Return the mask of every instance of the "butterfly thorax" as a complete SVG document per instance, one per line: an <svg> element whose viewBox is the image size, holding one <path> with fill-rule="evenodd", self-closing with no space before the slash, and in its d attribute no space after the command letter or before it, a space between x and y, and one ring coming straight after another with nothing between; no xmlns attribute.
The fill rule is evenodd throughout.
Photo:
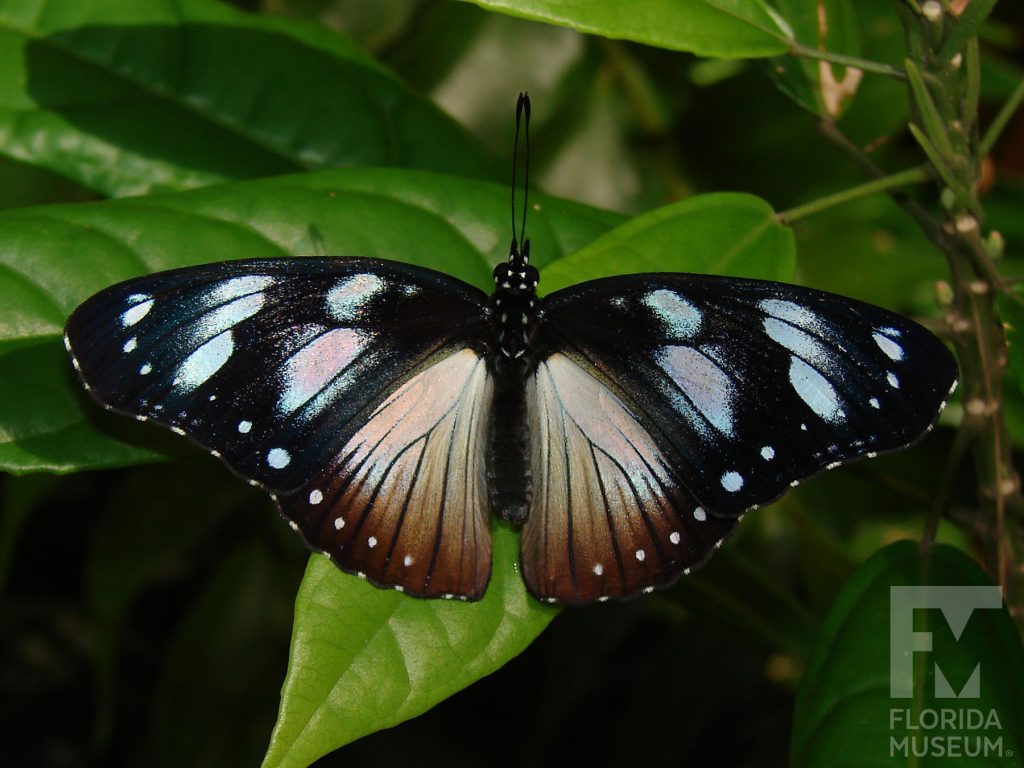
<svg viewBox="0 0 1024 768"><path fill-rule="evenodd" d="M513 241L510 259L494 269L495 291L491 298L491 315L496 344L488 362L494 381L494 402L491 414L487 450L487 474L490 501L494 512L515 525L525 521L532 496L526 400L526 382L532 372L533 357L530 353L531 345L540 317L540 301L535 294L540 274L529 263L529 241L524 241L521 252Z"/></svg>
<svg viewBox="0 0 1024 768"><path fill-rule="evenodd" d="M537 324L540 312L536 291L539 280L539 273L529 262L529 241L524 241L521 252L513 239L511 255L508 261L497 266L493 272L496 290L491 299L492 319L499 353L510 359L518 359L526 353Z"/></svg>

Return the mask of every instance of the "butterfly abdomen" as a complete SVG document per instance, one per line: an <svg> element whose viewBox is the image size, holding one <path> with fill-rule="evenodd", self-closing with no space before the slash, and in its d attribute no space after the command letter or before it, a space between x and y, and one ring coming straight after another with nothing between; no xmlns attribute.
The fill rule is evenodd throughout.
<svg viewBox="0 0 1024 768"><path fill-rule="evenodd" d="M529 372L529 364L524 357L512 360L499 353L492 361L491 370L495 384L494 397L491 410L486 453L486 469L489 497L493 512L514 525L520 525L525 521L532 498L532 479L530 467L530 448L527 424L526 380Z"/></svg>

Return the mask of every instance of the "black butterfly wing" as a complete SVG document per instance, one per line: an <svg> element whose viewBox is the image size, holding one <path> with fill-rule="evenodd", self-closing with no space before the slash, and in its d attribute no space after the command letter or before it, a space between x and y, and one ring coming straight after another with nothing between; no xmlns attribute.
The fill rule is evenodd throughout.
<svg viewBox="0 0 1024 768"><path fill-rule="evenodd" d="M541 400L557 388L545 383L545 370L572 365L577 370L561 379L585 376L603 399L613 395L632 421L613 457L649 440L658 458L614 469L610 474L624 479L635 501L596 504L610 522L568 546L540 546L568 517L570 531L579 517L572 503L558 500L565 483L535 484L534 511L553 508L559 512L531 516L523 530L523 570L552 574L530 584L537 595L582 602L609 594L618 596L670 581L684 569L705 559L727 528L696 527L693 520L717 526L778 497L787 487L823 470L862 456L904 448L930 429L956 383L957 365L937 338L913 322L886 310L823 292L779 283L682 274L655 274L597 280L559 291L546 298L539 342L542 359L534 383ZM667 554L654 570L646 547L640 566L623 556L623 577L605 594L583 582L577 552L619 546L618 520L625 515L633 526L639 520ZM683 554L667 546L648 497L657 500L669 529L690 537ZM583 430L595 455L602 452L592 427ZM572 444L569 429L556 440ZM591 472L605 484L608 472ZM559 569L571 576L559 581Z"/></svg>
<svg viewBox="0 0 1024 768"><path fill-rule="evenodd" d="M490 389L480 346L487 330L485 294L467 284L431 270L372 259L279 259L227 262L155 274L110 287L85 302L69 319L64 340L87 391L107 408L162 424L210 449L240 475L272 492L282 511L313 548L380 585L395 586L423 596L482 595L491 571L488 508L479 473L483 449L479 425L489 403Z"/></svg>

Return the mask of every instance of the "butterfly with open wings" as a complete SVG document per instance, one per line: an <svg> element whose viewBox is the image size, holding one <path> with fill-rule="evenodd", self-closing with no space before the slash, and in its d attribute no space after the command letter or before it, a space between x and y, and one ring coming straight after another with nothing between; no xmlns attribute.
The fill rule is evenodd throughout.
<svg viewBox="0 0 1024 768"><path fill-rule="evenodd" d="M522 527L520 562L527 588L540 600L573 604L628 597L668 585L706 560L736 526L743 513L773 500L805 478L857 458L907 447L930 429L956 384L957 364L942 343L918 324L883 309L825 292L773 282L677 273L639 274L590 281L538 298L538 272L529 262L529 242L514 239L509 260L495 268L492 296L446 274L405 264L366 258L269 259L225 262L158 273L112 286L84 302L66 323L65 344L85 389L105 407L185 434L272 495L283 515L309 546L352 574L417 596L480 599L491 574L491 513Z"/></svg>

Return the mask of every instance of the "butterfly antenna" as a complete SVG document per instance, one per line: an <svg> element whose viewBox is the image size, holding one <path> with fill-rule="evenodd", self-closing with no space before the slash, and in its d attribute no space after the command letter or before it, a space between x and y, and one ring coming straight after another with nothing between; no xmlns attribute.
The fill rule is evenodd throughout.
<svg viewBox="0 0 1024 768"><path fill-rule="evenodd" d="M525 243L525 222L527 209L529 162L529 134L530 102L528 94L524 92L519 94L516 110L516 126L513 157L512 192L512 235L511 256L516 257L520 256L518 246L520 241ZM518 242L516 235L516 203L515 199L517 184L518 148L521 124L524 130L525 138L525 156L523 202L522 217ZM525 114L525 124L522 122Z"/></svg>

